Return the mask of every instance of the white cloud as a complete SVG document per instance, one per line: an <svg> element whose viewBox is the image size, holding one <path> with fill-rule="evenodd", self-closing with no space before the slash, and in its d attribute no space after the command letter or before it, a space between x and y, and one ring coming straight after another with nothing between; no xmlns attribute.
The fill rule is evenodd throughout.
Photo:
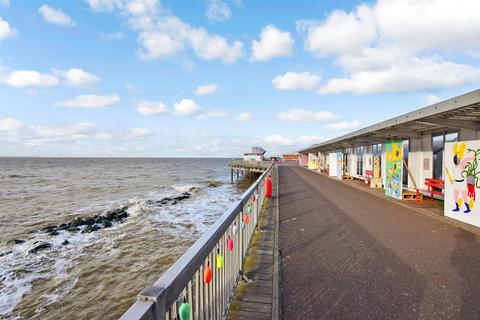
<svg viewBox="0 0 480 320"><path fill-rule="evenodd" d="M439 97L433 94L429 94L423 97L424 105L427 106L434 104L441 101L442 99Z"/></svg>
<svg viewBox="0 0 480 320"><path fill-rule="evenodd" d="M349 13L342 11L334 11L323 22L302 20L297 22L297 28L299 32L305 36L305 49L315 55L321 57L329 54L350 53L360 50L374 40L376 33L374 16L370 7L360 5L355 13Z"/></svg>
<svg viewBox="0 0 480 320"><path fill-rule="evenodd" d="M14 118L0 118L0 132L6 132L17 131L24 127L25 125L21 120Z"/></svg>
<svg viewBox="0 0 480 320"><path fill-rule="evenodd" d="M162 114L166 112L166 107L163 103L154 101L139 101L141 102L137 103L136 108L137 112L141 114L142 115L157 115Z"/></svg>
<svg viewBox="0 0 480 320"><path fill-rule="evenodd" d="M281 112L277 114L277 119L282 121L301 122L309 122L322 121L320 122L333 121L338 120L338 117L328 111L324 111L316 112L299 108L295 109L290 109L286 112Z"/></svg>
<svg viewBox="0 0 480 320"><path fill-rule="evenodd" d="M45 4L38 8L39 15L40 14L46 22L59 25L66 26L75 26L76 24L69 16L65 14L62 10L53 8Z"/></svg>
<svg viewBox="0 0 480 320"><path fill-rule="evenodd" d="M18 31L12 27L10 26L9 22L8 22L1 17L0 18L0 40L6 39L9 38L13 38L17 36L18 35Z"/></svg>
<svg viewBox="0 0 480 320"><path fill-rule="evenodd" d="M391 0L378 0L373 9L375 13L376 21L381 38L390 41L403 48L409 48L414 50L437 49L451 51L469 49L480 49L480 42L472 39L478 39L480 24L478 17L480 10L480 2L475 0L458 0L454 1L444 0L429 0L413 1Z"/></svg>
<svg viewBox="0 0 480 320"><path fill-rule="evenodd" d="M330 80L319 90L320 94L351 92L359 94L365 94L385 92L402 92L443 89L478 83L480 69L464 62L449 61L442 57L442 53L448 54L450 58L465 61L462 57L474 57L476 52L480 52L480 42L471 40L477 38L480 27L478 16L480 9L480 2L472 0L449 1L445 0L425 0L415 1L393 0L377 0L374 4L358 6L355 10L349 12L337 10L328 15L323 21L297 21L297 30L304 35L306 50L319 57L331 54L335 55L334 63L340 66L344 72L344 76Z"/></svg>
<svg viewBox="0 0 480 320"><path fill-rule="evenodd" d="M213 138L211 142L211 150L214 151L220 151L222 146L221 145L221 140L218 138Z"/></svg>
<svg viewBox="0 0 480 320"><path fill-rule="evenodd" d="M128 91L133 92L139 92L141 91L139 87L137 85L131 84L126 84L125 87Z"/></svg>
<svg viewBox="0 0 480 320"><path fill-rule="evenodd" d="M158 1L152 0L141 1L135 0L131 1L123 0L88 0L90 7L97 12L104 11L111 12L117 9L127 21L131 28L139 33L138 40L142 47L138 53L140 58L147 60L162 58L172 58L190 48L196 56L204 60L219 60L226 64L232 63L239 59L243 54L243 45L241 41L236 41L229 43L225 38L215 34L210 34L206 29L199 27L193 27L182 21L167 10L162 10Z"/></svg>
<svg viewBox="0 0 480 320"><path fill-rule="evenodd" d="M207 120L213 118L220 118L227 117L229 114L223 111L210 111L208 112L204 112L199 114L196 118L200 120Z"/></svg>
<svg viewBox="0 0 480 320"><path fill-rule="evenodd" d="M320 142L325 139L320 136L313 135L309 136L304 135L292 138L289 138L282 135L276 134L266 135L263 142L269 145L274 146L295 146L299 147L312 144L312 143L316 143Z"/></svg>
<svg viewBox="0 0 480 320"><path fill-rule="evenodd" d="M94 86L99 83L100 79L97 76L87 72L79 68L72 68L65 71L61 71L60 73L63 77L66 85L68 86L84 88L90 87Z"/></svg>
<svg viewBox="0 0 480 320"><path fill-rule="evenodd" d="M97 84L100 80L97 76L89 73L79 68L73 68L66 70L53 70L53 74L41 73L34 70L8 70L8 68L4 68L5 73L1 78L1 82L16 88L37 87L47 87L59 85L61 81L67 86L84 88L87 87L91 87Z"/></svg>
<svg viewBox="0 0 480 320"><path fill-rule="evenodd" d="M119 32L105 33L100 33L100 38L107 41L114 41L123 39L126 37L124 33L121 31L117 31Z"/></svg>
<svg viewBox="0 0 480 320"><path fill-rule="evenodd" d="M216 22L222 22L227 20L230 19L230 18L232 14L230 8L224 1L220 0L209 0L208 3L208 9L206 13L206 15L209 21L213 23Z"/></svg>
<svg viewBox="0 0 480 320"><path fill-rule="evenodd" d="M314 74L309 72L304 72L298 73L290 71L282 75L278 75L272 80L272 84L279 90L311 90L315 88L321 79L320 76Z"/></svg>
<svg viewBox="0 0 480 320"><path fill-rule="evenodd" d="M290 33L286 31L282 31L278 29L272 25L267 25L262 31L260 35L260 41L252 40L252 54L251 59L255 61L266 61L276 57L284 57L291 56L293 52L294 39L290 35Z"/></svg>
<svg viewBox="0 0 480 320"><path fill-rule="evenodd" d="M10 6L10 0L0 0L0 5L7 7Z"/></svg>
<svg viewBox="0 0 480 320"><path fill-rule="evenodd" d="M142 139L152 135L154 134L153 131L147 128L131 128L133 129L129 129L130 136L133 138L138 138Z"/></svg>
<svg viewBox="0 0 480 320"><path fill-rule="evenodd" d="M55 86L59 84L58 78L52 75L48 74L44 74L37 71L31 70L16 70L6 74L6 75L2 77L1 82L8 85L16 88L37 87L46 87Z"/></svg>
<svg viewBox="0 0 480 320"><path fill-rule="evenodd" d="M196 88L195 93L197 95L205 95L214 93L218 90L218 86L215 84L209 84L205 85L202 85Z"/></svg>
<svg viewBox="0 0 480 320"><path fill-rule="evenodd" d="M183 99L179 102L174 104L174 110L173 114L179 116L189 116L194 115L200 112L200 108L193 100L187 99Z"/></svg>
<svg viewBox="0 0 480 320"><path fill-rule="evenodd" d="M344 121L335 122L324 125L325 128L334 130L338 130L355 129L360 127L361 123L359 120L354 120L350 122Z"/></svg>
<svg viewBox="0 0 480 320"><path fill-rule="evenodd" d="M120 100L119 96L115 92L114 94L102 96L93 94L87 95L81 95L74 98L70 100L63 101L58 103L59 106L67 107L72 108L78 108L95 109L113 106L113 105L117 104Z"/></svg>
<svg viewBox="0 0 480 320"><path fill-rule="evenodd" d="M123 129L111 132L105 131L100 131L95 124L88 122L81 122L61 124L45 125L33 125L25 123L19 119L15 118L0 118L0 143L3 147L0 151L0 155L52 156L57 155L68 156L77 155L81 156L90 155L102 155L109 154L108 149L114 149L118 150L112 155L120 155L131 154L137 145L136 142L154 134L150 129L142 128ZM119 145L114 145L112 141L119 142ZM107 144L101 144L107 142Z"/></svg>
<svg viewBox="0 0 480 320"><path fill-rule="evenodd" d="M348 77L331 79L318 90L320 94L351 92L359 94L366 94L388 92L402 92L443 89L473 83L480 81L480 70L472 66L446 61L437 56L424 58L420 58L403 53L393 54L393 50L387 50L387 57L376 59L382 55L383 49L369 49L353 59L340 59L339 63L351 73Z"/></svg>
<svg viewBox="0 0 480 320"><path fill-rule="evenodd" d="M236 121L243 122L251 121L253 118L252 114L245 112L246 113L241 113L236 119Z"/></svg>

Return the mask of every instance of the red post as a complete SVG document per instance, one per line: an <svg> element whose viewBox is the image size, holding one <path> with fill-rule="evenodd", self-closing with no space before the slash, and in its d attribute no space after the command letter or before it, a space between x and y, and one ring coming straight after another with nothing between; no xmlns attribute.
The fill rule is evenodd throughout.
<svg viewBox="0 0 480 320"><path fill-rule="evenodd" d="M268 176L266 180L266 196L269 198L273 197L272 196L272 181L270 176Z"/></svg>

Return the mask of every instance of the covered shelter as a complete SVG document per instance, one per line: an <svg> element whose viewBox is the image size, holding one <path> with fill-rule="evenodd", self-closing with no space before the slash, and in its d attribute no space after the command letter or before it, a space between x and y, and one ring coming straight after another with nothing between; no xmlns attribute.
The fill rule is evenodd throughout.
<svg viewBox="0 0 480 320"><path fill-rule="evenodd" d="M371 183L372 179L377 178L377 183L372 183L373 187L388 188L397 183L403 192L417 190L426 193L424 189L428 178L447 184L448 181L454 181L449 165L457 160L452 158L460 154L460 147L469 151L462 150L462 157L468 155L464 152L473 152L471 145L480 140L480 89L437 103L355 131L327 141L310 146L298 151L309 159L317 159L318 166L308 166L314 170L327 173L340 179L349 178L362 179ZM443 192L437 192L434 197L443 199ZM463 147L458 143L470 141ZM394 197L401 199L401 192Z"/></svg>

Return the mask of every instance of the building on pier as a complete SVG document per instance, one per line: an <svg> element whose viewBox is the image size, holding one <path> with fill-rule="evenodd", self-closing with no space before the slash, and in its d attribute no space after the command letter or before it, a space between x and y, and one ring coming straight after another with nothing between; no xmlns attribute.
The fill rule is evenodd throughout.
<svg viewBox="0 0 480 320"><path fill-rule="evenodd" d="M418 199L424 196L444 200L444 212L446 216L475 225L480 227L480 203L475 204L475 196L480 190L480 89L428 106L321 143L313 145L300 151L300 165L339 179L361 179L375 188L384 188L387 196L402 199L408 196Z"/></svg>

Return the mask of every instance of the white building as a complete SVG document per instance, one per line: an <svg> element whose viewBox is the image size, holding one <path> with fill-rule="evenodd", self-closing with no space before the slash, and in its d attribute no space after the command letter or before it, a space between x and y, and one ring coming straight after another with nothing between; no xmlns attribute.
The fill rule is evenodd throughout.
<svg viewBox="0 0 480 320"><path fill-rule="evenodd" d="M252 147L252 151L250 152L244 153L244 161L251 162L260 162L264 160L264 155L266 152L267 151L262 148L258 147Z"/></svg>

